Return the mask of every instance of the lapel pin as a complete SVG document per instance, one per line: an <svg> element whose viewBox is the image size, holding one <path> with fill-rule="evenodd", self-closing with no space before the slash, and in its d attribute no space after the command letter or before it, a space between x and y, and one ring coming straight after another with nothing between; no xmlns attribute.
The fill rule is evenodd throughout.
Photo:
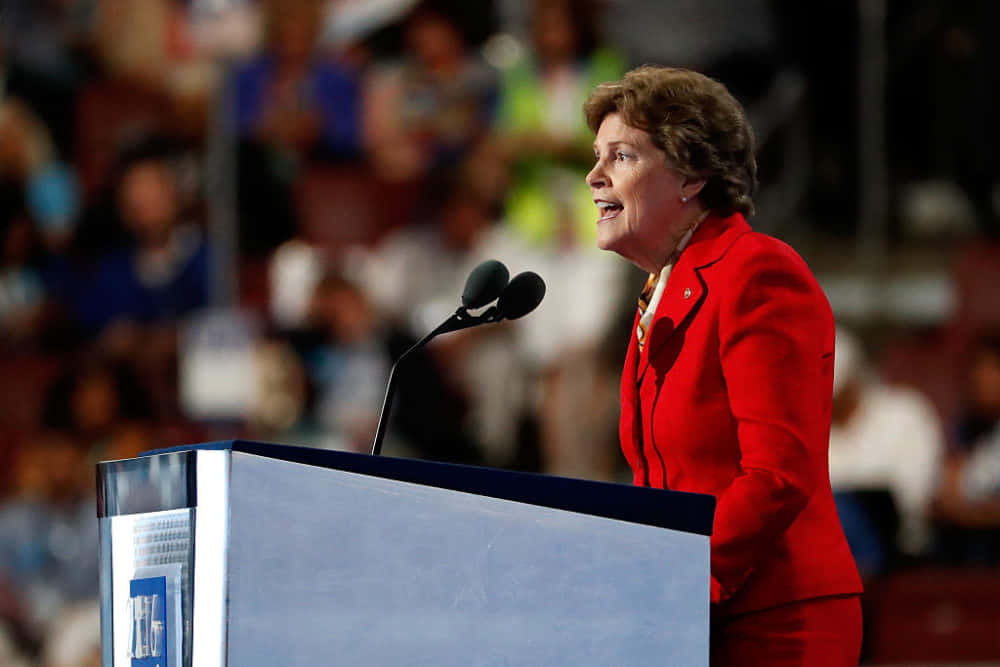
<svg viewBox="0 0 1000 667"><path fill-rule="evenodd" d="M691 288L686 288L684 292L684 299L689 299L691 295L692 291Z"/></svg>

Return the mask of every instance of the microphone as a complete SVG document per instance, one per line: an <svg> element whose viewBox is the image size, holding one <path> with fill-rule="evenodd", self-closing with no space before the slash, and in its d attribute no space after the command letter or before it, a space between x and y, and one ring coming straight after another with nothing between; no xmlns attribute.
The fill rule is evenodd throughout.
<svg viewBox="0 0 1000 667"><path fill-rule="evenodd" d="M461 298L462 305L467 309L474 309L482 307L494 301L503 293L509 282L509 273L507 267L502 263L496 260L487 260L478 265L468 276Z"/></svg>
<svg viewBox="0 0 1000 667"><path fill-rule="evenodd" d="M498 303L499 319L517 319L533 311L542 301L546 292L546 285L539 275L531 271L521 273L514 277L500 296Z"/></svg>
<svg viewBox="0 0 1000 667"><path fill-rule="evenodd" d="M539 276L532 272L522 272L509 281L509 271L504 264L496 260L487 260L476 267L468 276L461 298L462 304L455 313L402 354L392 366L371 452L374 456L380 455L395 388L395 373L397 368L410 353L424 346L437 335L506 319L517 319L532 311L538 306L545 294L545 284ZM467 310L485 307L494 301L499 302L479 315L472 315Z"/></svg>

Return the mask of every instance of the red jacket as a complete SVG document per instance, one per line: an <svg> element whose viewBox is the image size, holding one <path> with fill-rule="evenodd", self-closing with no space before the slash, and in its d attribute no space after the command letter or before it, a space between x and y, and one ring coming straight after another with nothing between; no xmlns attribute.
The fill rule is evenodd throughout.
<svg viewBox="0 0 1000 667"><path fill-rule="evenodd" d="M711 543L712 601L722 603L715 613L736 614L817 597L861 592L861 583L836 512L829 481L828 460L835 326L828 302L804 261L786 244L752 230L740 214L724 218L710 216L699 227L673 269L651 325L644 351L639 355L634 328L622 379L621 443L637 484L713 495L718 499Z"/></svg>

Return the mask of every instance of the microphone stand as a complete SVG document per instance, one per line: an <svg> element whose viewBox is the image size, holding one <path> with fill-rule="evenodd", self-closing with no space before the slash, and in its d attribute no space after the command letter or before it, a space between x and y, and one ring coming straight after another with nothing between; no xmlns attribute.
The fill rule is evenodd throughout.
<svg viewBox="0 0 1000 667"><path fill-rule="evenodd" d="M494 322L500 319L499 312L497 306L492 306L479 316L471 315L465 307L459 307L454 314L408 349L398 358L391 368L377 428L371 451L372 456L380 455L383 441L391 409L392 398L395 390L395 372L397 367L415 350L425 345L435 337L441 334L460 330L486 323Z"/></svg>

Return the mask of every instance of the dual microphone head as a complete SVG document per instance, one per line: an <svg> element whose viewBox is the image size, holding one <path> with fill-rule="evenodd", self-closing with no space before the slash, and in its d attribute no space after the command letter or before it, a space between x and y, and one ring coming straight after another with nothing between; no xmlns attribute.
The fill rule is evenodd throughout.
<svg viewBox="0 0 1000 667"><path fill-rule="evenodd" d="M468 276L461 299L463 309L479 309L497 300L496 308L484 314L492 321L499 321L503 319L517 319L533 311L541 302L544 297L546 289L545 283L539 275L530 271L519 273L510 280L508 268L502 263L496 260L487 260L478 265Z"/></svg>
<svg viewBox="0 0 1000 667"><path fill-rule="evenodd" d="M522 272L510 279L507 267L497 260L487 260L476 267L467 278L461 299L462 304L454 314L402 354L392 366L372 448L371 455L379 455L387 426L396 379L395 371L399 364L415 350L420 348L438 335L507 319L512 320L520 318L534 310L543 299L546 289L544 281L534 272ZM498 303L475 316L467 311L488 307L494 301Z"/></svg>

